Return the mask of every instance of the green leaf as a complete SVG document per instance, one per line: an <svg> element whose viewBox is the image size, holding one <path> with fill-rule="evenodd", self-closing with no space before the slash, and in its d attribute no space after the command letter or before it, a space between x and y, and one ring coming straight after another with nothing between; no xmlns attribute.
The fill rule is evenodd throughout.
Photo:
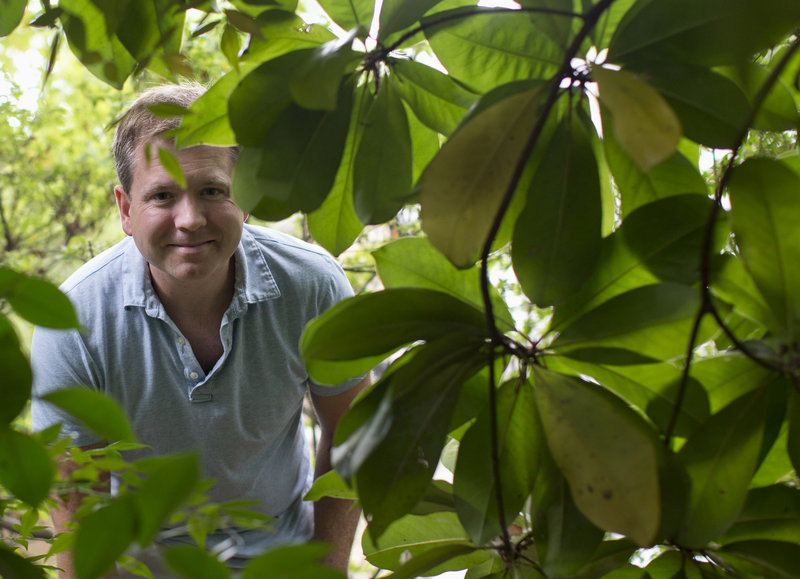
<svg viewBox="0 0 800 579"><path fill-rule="evenodd" d="M6 268L0 268L0 296L6 299L19 316L35 325L60 329L78 328L79 324L75 311L69 299L52 283Z"/></svg>
<svg viewBox="0 0 800 579"><path fill-rule="evenodd" d="M0 577L6 577L10 579L45 579L46 575L43 568L34 564L27 558L21 556L4 546L0 546Z"/></svg>
<svg viewBox="0 0 800 579"><path fill-rule="evenodd" d="M95 432L109 441L135 441L135 437L122 408L113 400L100 392L82 386L54 391L46 394L42 398L64 410L82 422Z"/></svg>
<svg viewBox="0 0 800 579"><path fill-rule="evenodd" d="M514 270L524 291L536 305L543 307L560 303L579 290L594 268L601 238L601 203L598 173L593 151L581 125L564 122L550 142L528 191L526 204L515 225L512 241L512 257Z"/></svg>
<svg viewBox="0 0 800 579"><path fill-rule="evenodd" d="M170 568L186 579L229 579L231 575L226 565L200 547L187 545L172 547L164 550L163 555Z"/></svg>
<svg viewBox="0 0 800 579"><path fill-rule="evenodd" d="M595 364L564 357L560 357L547 364L552 369L582 375L590 376L645 413L662 432L666 432L672 417L682 377L680 369L669 363L653 363L641 365L612 366ZM678 436L688 436L708 418L710 411L708 395L702 384L691 376L686 384L674 431Z"/></svg>
<svg viewBox="0 0 800 579"><path fill-rule="evenodd" d="M338 256L352 245L363 229L363 225L356 214L353 201L353 180L356 155L365 121L364 117L368 108L367 100L372 97L369 87L365 84L355 89L353 110L340 165L330 191L320 207L308 215L308 228L315 241L334 255Z"/></svg>
<svg viewBox="0 0 800 579"><path fill-rule="evenodd" d="M324 497L330 497L353 500L358 498L356 491L347 484L337 471L332 470L316 478L311 488L303 498L307 501L316 501Z"/></svg>
<svg viewBox="0 0 800 579"><path fill-rule="evenodd" d="M183 115L181 123L175 134L177 148L183 148L198 144L204 144L226 146L232 146L236 145L236 139L228 119L228 111L227 106L228 98L242 77L245 67L241 66L239 72L231 71L220 79L214 84L190 106L188 114Z"/></svg>
<svg viewBox="0 0 800 579"><path fill-rule="evenodd" d="M521 162L528 139L539 118L542 91L538 88L513 95L496 103L470 119L445 144L426 170L420 181L423 227L433 245L458 267L465 268L473 265L480 255L504 197L512 183L517 164Z"/></svg>
<svg viewBox="0 0 800 579"><path fill-rule="evenodd" d="M0 383L0 399L4 400L0 408L0 428L9 425L13 420L25 407L31 395L32 379L32 374L29 361L21 349L18 337L12 325L5 316L0 316L0 373L4 377Z"/></svg>
<svg viewBox="0 0 800 579"><path fill-rule="evenodd" d="M577 316L624 292L660 281L668 281L691 284L699 278L699 259L713 202L705 196L690 194L671 197L648 204L630 213L615 232L600 242L596 268L573 297L555 309L551 327L555 329L563 327ZM727 240L727 227L717 227L713 248L719 250Z"/></svg>
<svg viewBox="0 0 800 579"><path fill-rule="evenodd" d="M384 378L391 383L386 395L392 396L390 426L384 437L358 469L356 477L359 497L369 524L368 528L373 538L379 537L391 523L409 512L425 494L437 466L460 389L465 380L478 371L487 362L485 354L481 353L482 341L456 334L420 346L412 359Z"/></svg>
<svg viewBox="0 0 800 579"><path fill-rule="evenodd" d="M341 86L343 79L349 77L354 64L360 59L359 53L353 51L351 47L356 31L354 30L347 35L341 38L329 41L313 51L309 56L292 75L289 86L292 97L297 104L308 109L333 111L337 110Z"/></svg>
<svg viewBox="0 0 800 579"><path fill-rule="evenodd" d="M644 173L617 141L612 124L608 119L603 118L603 140L605 155L619 193L622 214L624 218L632 211L650 202L667 197L691 193L707 195L708 186L698 170L697 166L680 153L676 153Z"/></svg>
<svg viewBox="0 0 800 579"><path fill-rule="evenodd" d="M800 262L800 233L796 226L800 217L800 177L782 163L767 159L749 159L732 173L729 185L731 200L732 227L744 262L780 326L772 329L785 340L790 343L800 338L800 271L795 265Z"/></svg>
<svg viewBox="0 0 800 579"><path fill-rule="evenodd" d="M752 126L757 129L773 131L781 131L790 130L798 125L798 112L793 92L789 85L783 78L778 78L762 104ZM771 72L768 67L749 62L719 71L730 78L744 91L751 103L768 78ZM773 62L778 62L778 58L773 58Z"/></svg>
<svg viewBox="0 0 800 579"><path fill-rule="evenodd" d="M707 68L674 62L660 63L640 68L639 73L664 97L680 120L685 136L698 143L713 148L732 148L736 143L740 132L746 124L751 106L742 90L731 80Z"/></svg>
<svg viewBox="0 0 800 579"><path fill-rule="evenodd" d="M240 157L235 170L233 184L233 196L241 210L263 218L257 208L263 197L285 206L293 211L312 211L319 207L333 185L342 157L352 109L352 87L348 83L341 87L339 109L332 111L311 111L291 103L280 113L263 137L261 144L257 149L248 149L248 154ZM254 170L257 187L254 192L248 179L241 179L242 171L245 175ZM255 164L256 168L244 169L243 164Z"/></svg>
<svg viewBox="0 0 800 579"><path fill-rule="evenodd" d="M745 267L739 255L720 255L716 260L711 272L711 289L714 294L733 306L736 310L750 320L772 327L778 327L773 314L767 306L753 279Z"/></svg>
<svg viewBox="0 0 800 579"><path fill-rule="evenodd" d="M134 496L138 514L139 523L136 540L143 547L151 542L161 527L165 525L167 517L189 497L199 479L199 466L197 457L192 454L154 458L138 462L136 466L146 474L145 480L139 487Z"/></svg>
<svg viewBox="0 0 800 579"><path fill-rule="evenodd" d="M574 35L579 18L559 12L568 12L572 6L562 0L523 0L519 3L523 8L534 9L540 9L539 13L534 11L529 13L529 18L540 33L544 34L555 44L566 51Z"/></svg>
<svg viewBox="0 0 800 579"><path fill-rule="evenodd" d="M239 62L239 53L241 49L241 39L236 29L230 23L226 23L224 27L220 40L220 50L231 67L237 70Z"/></svg>
<svg viewBox="0 0 800 579"><path fill-rule="evenodd" d="M436 13L422 19L426 36L437 57L451 75L474 92L482 93L514 80L550 78L557 70L563 58L562 50L541 34L527 17L518 11L506 10L478 9L467 7ZM468 17L458 17L459 13L470 13Z"/></svg>
<svg viewBox="0 0 800 579"><path fill-rule="evenodd" d="M724 546L719 553L727 563L733 565L736 570L751 573L746 576L782 579L791 579L797 575L797 562L800 557L800 545L796 544L776 541L761 541L755 540L734 543Z"/></svg>
<svg viewBox="0 0 800 579"><path fill-rule="evenodd" d="M130 495L124 495L115 499L108 505L93 512L83 519L77 532L73 551L75 569L78 579L93 579L102 575L113 567L115 562L134 541L137 527L136 511L133 499ZM108 532L111 528L115 532Z"/></svg>
<svg viewBox="0 0 800 579"><path fill-rule="evenodd" d="M444 293L418 288L399 288L363 295L340 302L308 325L301 341L301 351L310 375L323 382L332 375L317 373L326 367L318 362L350 360L378 357L378 361L398 348L418 340L430 340L450 334L461 334L465 336L482 337L487 331L483 314L472 306Z"/></svg>
<svg viewBox="0 0 800 579"><path fill-rule="evenodd" d="M423 237L397 239L372 252L381 280L385 288L411 287L426 288L449 294L482 310L483 300L480 288L480 273L478 269L458 270ZM493 312L495 319L503 322L509 328L514 328L514 322L505 303L497 291L491 288Z"/></svg>
<svg viewBox="0 0 800 579"><path fill-rule="evenodd" d="M677 148L682 132L680 121L670 106L656 90L633 74L622 70L617 71L595 66L592 70L592 77L598 84L600 102L608 108L613 118L614 130L617 140L621 146L635 162L641 171L645 173L674 154Z"/></svg>
<svg viewBox="0 0 800 579"><path fill-rule="evenodd" d="M184 189L187 187L187 182L181 166L174 154L170 151L162 147L158 147L158 156L159 162L171 177Z"/></svg>
<svg viewBox="0 0 800 579"><path fill-rule="evenodd" d="M748 60L754 52L770 47L784 39L800 22L800 5L782 0L765 0L759 3L748 0L706 0L700 3L693 0L641 0L623 19L610 43L608 61L618 63L649 61L677 61L708 66L737 63Z"/></svg>
<svg viewBox="0 0 800 579"><path fill-rule="evenodd" d="M393 77L384 78L366 117L365 124L354 162L353 193L355 210L362 223L375 224L390 220L410 198L412 182L412 147L407 116Z"/></svg>
<svg viewBox="0 0 800 579"><path fill-rule="evenodd" d="M450 135L459 123L469 107L475 102L477 96L464 88L449 76L431 67L415 61L407 60L399 60L393 64L393 70L402 79L396 85L400 94L422 123L434 130L445 135Z"/></svg>
<svg viewBox="0 0 800 579"><path fill-rule="evenodd" d="M578 573L574 575L575 579L589 579L599 577L606 577L610 578L613 576L612 571L618 569L622 569L637 549L636 545L624 539L617 540L608 540L601 542L598 548L593 555L592 560L582 568Z"/></svg>
<svg viewBox="0 0 800 579"><path fill-rule="evenodd" d="M622 400L604 388L535 366L534 371L535 394L544 430L551 453L568 482L576 505L588 519L603 530L624 534L640 546L650 545L659 529L661 518L659 476L658 472L663 460L663 446L649 425Z"/></svg>
<svg viewBox="0 0 800 579"><path fill-rule="evenodd" d="M46 498L55 475L55 469L51 459L44 446L29 436L3 426L0 430L0 484L12 494L32 507L36 507Z"/></svg>
<svg viewBox="0 0 800 579"><path fill-rule="evenodd" d="M424 559L428 553L442 547L459 555L474 553L475 547L469 544L468 538L455 513L445 513L439 512L422 516L408 515L396 521L376 540L372 540L369 533L362 535L362 546L364 554L371 564L382 569L396 570L409 560ZM456 560L447 568L437 568L438 573L461 568ZM420 571L428 571L434 567L431 566ZM427 576L431 573L423 573Z"/></svg>
<svg viewBox="0 0 800 579"><path fill-rule="evenodd" d="M794 387L789 392L788 417L789 430L787 444L788 454L796 472L800 470L800 395Z"/></svg>
<svg viewBox="0 0 800 579"><path fill-rule="evenodd" d="M719 541L723 544L749 540L768 540L800 543L800 490L786 485L779 484L750 490L747 496L744 506L735 523L724 535Z"/></svg>
<svg viewBox="0 0 800 579"><path fill-rule="evenodd" d="M700 308L699 293L695 288L673 283L660 283L637 288L616 296L585 314L567 326L551 346L558 354L569 355L572 350L594 347L627 349L658 360L669 360L686 354L689 333ZM717 331L716 324L705 320L700 329L698 344L712 336ZM592 361L603 363L603 357L599 356Z"/></svg>
<svg viewBox="0 0 800 579"><path fill-rule="evenodd" d="M678 540L679 544L694 548L703 548L710 541L714 540L732 524L745 502L750 480L756 471L762 446L767 397L765 387L743 396L713 416L688 439L678 454L678 460L686 469L691 481L688 507Z"/></svg>
<svg viewBox="0 0 800 579"><path fill-rule="evenodd" d="M62 0L58 6L61 11L60 20L72 51L89 71L99 79L118 89L122 88L126 79L134 70L136 63L115 32L118 24L115 20L122 15L118 12L122 6L109 4L101 6L91 0Z"/></svg>
<svg viewBox="0 0 800 579"><path fill-rule="evenodd" d="M331 18L333 21L345 30L350 30L357 27L361 27L363 31L361 34L365 34L369 29L371 24L374 7L374 0L349 0L345 2L341 0L320 0L319 4Z"/></svg>
<svg viewBox="0 0 800 579"><path fill-rule="evenodd" d="M278 577L290 579L344 579L344 575L340 572L329 567L323 566L320 561L327 555L331 548L328 544L310 542L305 544L286 546L269 551L251 560L241 577L245 579L261 579L267 577ZM199 579L203 579L203 575L195 575Z"/></svg>
<svg viewBox="0 0 800 579"><path fill-rule="evenodd" d="M278 118L292 101L289 83L293 73L312 55L313 49L302 49L283 54L262 64L244 77L230 94L228 101L228 119L239 144L248 147L260 147L266 134Z"/></svg>
<svg viewBox="0 0 800 579"><path fill-rule="evenodd" d="M28 0L0 0L0 38L9 35L19 24L23 17Z"/></svg>
<svg viewBox="0 0 800 579"><path fill-rule="evenodd" d="M312 49L336 38L334 34L319 24L309 24L294 13L294 8L289 11L280 9L270 9L260 13L256 21L260 30L260 35L252 36L247 50L241 57L242 62L259 65L277 57L296 51L310 48Z"/></svg>
<svg viewBox="0 0 800 579"><path fill-rule="evenodd" d="M379 21L378 37L378 41L382 42L393 33L404 29L419 21L430 9L442 0L385 0L382 5Z"/></svg>
<svg viewBox="0 0 800 579"><path fill-rule="evenodd" d="M456 543L448 545L440 545L413 558L394 571L392 576L401 579L412 579L418 577L422 574L432 574L447 570L452 567L456 569L471 568L488 560L490 556L486 552L478 551L473 545ZM469 560L465 558L471 556Z"/></svg>
<svg viewBox="0 0 800 579"><path fill-rule="evenodd" d="M537 435L539 428L536 422L536 407L531 385L527 383L520 385L510 382L497 389L496 398L497 404L496 413L499 474L503 500L503 520L509 522L515 519L531 491L536 476L538 447L542 442ZM487 408L477 419L463 437L460 446L454 476L453 488L457 512L465 529L475 545L484 545L493 538L502 534L492 463L492 441L490 416Z"/></svg>

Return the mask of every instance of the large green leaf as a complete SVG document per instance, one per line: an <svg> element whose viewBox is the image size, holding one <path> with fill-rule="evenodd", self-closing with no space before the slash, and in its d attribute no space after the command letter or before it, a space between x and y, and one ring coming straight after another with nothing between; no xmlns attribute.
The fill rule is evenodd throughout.
<svg viewBox="0 0 800 579"><path fill-rule="evenodd" d="M761 106L753 124L754 128L763 130L778 131L790 130L796 127L798 123L798 112L794 95L790 86L784 79L778 78ZM749 63L723 69L719 72L727 76L736 83L752 102L761 88L767 81L771 71L768 67L753 63ZM774 63L778 62L778 58L773 58Z"/></svg>
<svg viewBox="0 0 800 579"><path fill-rule="evenodd" d="M0 38L9 35L19 24L23 17L28 0L0 0Z"/></svg>
<svg viewBox="0 0 800 579"><path fill-rule="evenodd" d="M92 74L117 89L121 89L128 76L133 72L136 62L115 33L120 15L118 11L120 5L96 2L92 0L62 0L58 7L62 11L60 18L71 49L81 62Z"/></svg>
<svg viewBox="0 0 800 579"><path fill-rule="evenodd" d="M586 137L582 126L567 121L560 126L551 140L528 191L526 204L515 225L512 241L512 258L515 272L523 289L535 304L542 307L561 303L581 288L595 266L601 235L601 203L598 173L593 151Z"/></svg>
<svg viewBox="0 0 800 579"><path fill-rule="evenodd" d="M754 321L763 326L779 327L772 312L767 306L752 277L746 269L741 258L737 255L724 254L717 257L711 272L711 289L714 294L734 307L737 311L750 320Z"/></svg>
<svg viewBox="0 0 800 579"><path fill-rule="evenodd" d="M140 545L145 546L151 542L158 530L164 526L168 517L194 490L195 485L199 479L199 464L196 455L180 455L147 459L136 464L138 468L147 476L134 495L139 521L136 539Z"/></svg>
<svg viewBox="0 0 800 579"><path fill-rule="evenodd" d="M337 24L345 30L349 30L358 27L364 28L362 34L366 34L371 26L374 7L374 0L320 0L319 4L332 19Z"/></svg>
<svg viewBox="0 0 800 579"><path fill-rule="evenodd" d="M5 298L18 315L33 324L60 329L79 328L79 323L74 308L68 298L52 283L17 272L7 268L0 268L0 297Z"/></svg>
<svg viewBox="0 0 800 579"><path fill-rule="evenodd" d="M734 171L730 181L732 227L744 262L780 326L771 329L789 343L800 337L800 270L796 266L800 261L800 231L796 226L800 217L800 177L781 162L761 158L748 160Z"/></svg>
<svg viewBox="0 0 800 579"><path fill-rule="evenodd" d="M602 387L538 367L534 367L535 393L544 430L552 455L569 484L573 499L583 514L601 529L624 534L639 545L648 545L654 540L661 521L659 469L663 461L663 446L650 426L621 399Z"/></svg>
<svg viewBox="0 0 800 579"><path fill-rule="evenodd" d="M111 442L120 441L134 441L135 438L124 412L116 402L102 393L85 387L75 387L51 392L43 396L43 399L57 406L82 422L99 435Z"/></svg>
<svg viewBox="0 0 800 579"><path fill-rule="evenodd" d="M477 12L472 8L458 9L438 13L422 18L426 36L436 55L451 75L475 92L482 93L513 80L536 78L548 78L555 73L563 58L562 51L536 29L526 14L515 11L498 11L489 9ZM458 17L458 13L466 11L474 13L466 17Z"/></svg>
<svg viewBox="0 0 800 579"><path fill-rule="evenodd" d="M470 267L478 259L494 222L504 196L512 183L517 164L521 162L527 141L539 118L542 90L537 88L512 95L498 102L469 119L445 144L426 170L420 181L423 227L433 245L458 267Z"/></svg>
<svg viewBox="0 0 800 579"><path fill-rule="evenodd" d="M367 84L356 88L350 125L345 142L341 162L328 195L318 209L308 215L308 228L314 240L333 254L338 256L354 242L364 227L356 215L353 199L353 180L356 154L365 122L364 116L369 108L368 104L373 96Z"/></svg>
<svg viewBox="0 0 800 579"><path fill-rule="evenodd" d="M136 507L132 496L128 494L116 498L110 504L95 511L82 520L76 535L74 547L74 565L78 579L94 579L101 576L112 568L117 558L121 556L136 537L137 527Z"/></svg>
<svg viewBox="0 0 800 579"><path fill-rule="evenodd" d="M445 567L439 565L422 570L426 576L471 566L478 560L486 559L487 553L475 553L475 547L469 544L468 538L455 513L439 512L422 516L408 515L396 521L375 542L367 532L362 537L363 552L369 562L378 568L395 570L409 559L418 559L430 552L443 547L452 549L453 553L462 556L454 559ZM465 554L473 556L464 559Z"/></svg>
<svg viewBox="0 0 800 579"><path fill-rule="evenodd" d="M709 397L711 413L716 413L734 401L747 393L762 387L766 387L776 380L776 375L754 361L738 352L726 352L717 356L702 358L693 362L691 375L701 382Z"/></svg>
<svg viewBox="0 0 800 579"><path fill-rule="evenodd" d="M456 127L468 109L475 101L476 95L465 89L450 76L422 63L409 60L399 60L393 64L393 69L402 80L397 85L400 94L421 121L430 128L448 136Z"/></svg>
<svg viewBox="0 0 800 579"><path fill-rule="evenodd" d="M577 316L626 291L660 281L667 281L691 284L699 279L699 258L713 202L705 196L690 194L670 197L648 204L632 212L616 231L600 243L596 267L578 292L565 303L555 309L551 327L555 329L563 327ZM714 248L719 250L727 239L727 227L717 227Z"/></svg>
<svg viewBox="0 0 800 579"><path fill-rule="evenodd" d="M745 501L750 480L756 471L763 441L767 396L767 390L763 388L746 394L713 416L690 436L678 454L678 460L686 469L691 481L688 508L678 539L679 544L693 548L701 548L721 535L735 520Z"/></svg>
<svg viewBox="0 0 800 579"><path fill-rule="evenodd" d="M308 325L301 341L301 350L310 375L321 382L335 383L363 372L400 347L418 340L429 340L450 334L480 337L487 335L486 323L483 314L472 306L447 294L422 288L397 288L359 296L339 303ZM345 364L340 366L334 362L365 359L365 364Z"/></svg>
<svg viewBox="0 0 800 579"><path fill-rule="evenodd" d="M790 542L800 544L800 490L783 484L778 484L761 488L752 489L748 494L744 505L734 524L719 541L724 544L748 540L769 540Z"/></svg>
<svg viewBox="0 0 800 579"><path fill-rule="evenodd" d="M382 4L379 21L378 38L379 42L385 41L392 33L405 29L421 19L423 15L442 0L385 0Z"/></svg>
<svg viewBox="0 0 800 579"><path fill-rule="evenodd" d="M231 93L228 100L228 115L230 124L240 145L252 147L261 147L266 134L281 114L290 104L292 100L289 84L292 75L314 52L309 48L286 53L264 63L245 76Z"/></svg>
<svg viewBox="0 0 800 579"><path fill-rule="evenodd" d="M597 82L600 102L611 112L616 140L638 166L641 171L645 173L674 154L676 150L682 134L682 127L679 119L671 107L655 89L632 73L622 70L615 70L596 67L592 69L592 77Z"/></svg>
<svg viewBox="0 0 800 579"><path fill-rule="evenodd" d="M724 546L719 553L725 561L737 570L745 573L750 577L764 577L772 579L794 579L797 575L797 562L800 557L800 545L786 542L753 540L734 543Z"/></svg>
<svg viewBox="0 0 800 579"><path fill-rule="evenodd" d="M4 546L0 546L0 577L6 577L10 579L46 579L45 569L34 564L27 558L23 557Z"/></svg>
<svg viewBox="0 0 800 579"><path fill-rule="evenodd" d="M244 75L251 70L253 66L245 67L240 65L239 71L233 70L221 78L191 105L189 114L183 116L181 124L176 133L176 146L180 148L203 143L213 145L232 146L236 145L236 138L230 125L228 117L228 98Z"/></svg>
<svg viewBox="0 0 800 579"><path fill-rule="evenodd" d="M391 219L410 198L412 183L412 146L408 121L402 100L395 86L395 77L384 78L367 114L365 124L354 162L353 195L356 212L361 222L368 224L380 223Z"/></svg>
<svg viewBox="0 0 800 579"><path fill-rule="evenodd" d="M750 105L746 96L736 84L724 76L704 67L688 65L675 62L666 63L660 62L656 65L644 67L639 70L667 101L679 118L686 137L705 146L715 148L731 148L735 145L740 132L746 124L750 110Z"/></svg>
<svg viewBox="0 0 800 579"><path fill-rule="evenodd" d="M674 283L660 283L637 288L616 296L591 310L566 327L551 346L558 354L576 356L580 359L601 363L605 360L602 350L619 348L659 360L668 360L687 354L689 332L700 309L699 291L694 288ZM698 345L712 336L718 329L709 321L704 321L700 329ZM588 349L599 349L596 356L589 355Z"/></svg>
<svg viewBox="0 0 800 579"><path fill-rule="evenodd" d="M787 450L792 464L797 472L800 470L800 395L794 387L789 392L788 416L789 432L788 431Z"/></svg>
<svg viewBox="0 0 800 579"><path fill-rule="evenodd" d="M618 142L611 121L603 118L603 140L605 155L619 193L622 214L624 218L632 211L650 202L666 197L690 193L707 194L708 186L696 166L685 157L679 151L644 173Z"/></svg>
<svg viewBox="0 0 800 579"><path fill-rule="evenodd" d="M680 369L669 363L664 363L637 365L613 366L588 363L564 357L559 357L548 361L548 367L567 373L589 376L616 393L630 404L644 412L662 432L666 432L672 418L682 377ZM702 384L691 376L686 384L675 427L675 434L682 436L688 436L708 418L710 411L708 395Z"/></svg>
<svg viewBox="0 0 800 579"><path fill-rule="evenodd" d="M242 210L267 220L270 216L259 214L260 195L286 205L294 211L311 212L319 207L332 187L341 161L350 124L350 116L352 109L352 85L346 84L341 87L339 108L333 111L312 111L291 103L281 111L264 136L260 146L238 160L233 183L233 196ZM248 163L256 163L255 177L259 186L254 192L249 182L238 178L242 173L250 175L252 170L243 166Z"/></svg>
<svg viewBox="0 0 800 579"><path fill-rule="evenodd" d="M610 43L608 59L612 62L670 61L674 60L709 66L732 64L748 60L753 53L774 45L785 38L800 22L800 4L783 0L767 0L756 2L749 0L707 0L700 2L693 0L639 0L622 21Z"/></svg>
<svg viewBox="0 0 800 579"><path fill-rule="evenodd" d="M31 395L32 375L29 361L21 349L18 337L12 325L5 316L0 316L0 372L4 378L0 381L0 397L3 401L0 411L0 428L9 424L25 407Z"/></svg>
<svg viewBox="0 0 800 579"><path fill-rule="evenodd" d="M247 49L240 59L240 67L245 63L258 65L272 59L290 52L307 48L315 48L336 38L326 27L318 24L309 24L295 14L293 9L289 11L278 9L270 9L262 12L257 16L256 21L260 34L252 35Z"/></svg>
<svg viewBox="0 0 800 579"><path fill-rule="evenodd" d="M482 341L460 335L452 335L423 345L412 359L385 378L391 385L387 392L391 397L391 423L385 436L358 469L356 480L361 504L370 523L368 528L374 539L380 536L392 522L410 512L425 493L439 460L461 385L487 362L485 355L481 353Z"/></svg>
<svg viewBox="0 0 800 579"><path fill-rule="evenodd" d="M476 545L484 545L493 538L502 534L501 521L512 522L521 510L524 502L529 495L536 477L538 448L541 441L537 435L540 430L534 421L537 417L533 391L530 384L518 385L510 381L496 391L497 452L499 475L503 501L503 519L500 518L493 466L491 418L487 407L477 419L463 437L460 443L453 484L456 508L462 525Z"/></svg>
<svg viewBox="0 0 800 579"><path fill-rule="evenodd" d="M33 507L38 506L48 495L55 473L53 463L44 446L29 436L3 426L0 429L0 484L14 496Z"/></svg>
<svg viewBox="0 0 800 579"><path fill-rule="evenodd" d="M171 569L175 571L178 575L187 579L230 579L230 572L224 563L200 547L192 545L170 547L164 551L164 558Z"/></svg>
<svg viewBox="0 0 800 579"><path fill-rule="evenodd" d="M478 269L459 270L440 253L423 237L410 237L396 240L372 252L380 278L385 288L410 287L426 288L450 294L483 310L483 300L480 288L480 273ZM509 329L515 326L507 306L495 289L491 288L492 305L495 319L504 323Z"/></svg>
<svg viewBox="0 0 800 579"><path fill-rule="evenodd" d="M289 86L292 97L297 104L308 109L334 111L339 107L339 98L342 79L352 74L355 63L360 59L361 55L353 51L351 47L355 34L355 30L343 37L332 40L315 49L292 75Z"/></svg>

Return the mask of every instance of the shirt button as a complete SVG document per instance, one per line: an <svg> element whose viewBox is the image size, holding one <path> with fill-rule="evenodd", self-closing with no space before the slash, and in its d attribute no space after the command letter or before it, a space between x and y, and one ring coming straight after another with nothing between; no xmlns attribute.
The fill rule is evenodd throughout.
<svg viewBox="0 0 800 579"><path fill-rule="evenodd" d="M182 336L179 336L178 339L179 344L184 345L185 345L186 341Z"/></svg>
<svg viewBox="0 0 800 579"><path fill-rule="evenodd" d="M193 371L193 372L190 373L189 376L191 379L197 379L199 375L198 373Z"/></svg>

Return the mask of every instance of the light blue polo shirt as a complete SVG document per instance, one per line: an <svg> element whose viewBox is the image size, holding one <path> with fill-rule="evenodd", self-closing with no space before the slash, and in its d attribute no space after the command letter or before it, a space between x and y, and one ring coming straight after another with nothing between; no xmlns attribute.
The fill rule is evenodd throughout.
<svg viewBox="0 0 800 579"><path fill-rule="evenodd" d="M222 322L220 335L225 352L207 375L199 365L187 340L166 313L151 284L147 264L130 237L97 256L74 273L61 287L76 307L84 332L35 328L31 356L34 375L33 424L37 431L63 421L63 432L73 437L76 446L99 442L98 437L36 397L56 389L82 383L114 397L125 409L138 440L153 449L131 452L130 458L198 450L204 476L216 481L209 494L214 501L245 499L259 500L261 512L277 518L276 531L245 531L233 540L245 539L237 556L255 557L271 545L306 541L313 533L313 505L301 500L313 477L301 420L306 388L319 395L333 395L354 386L358 379L333 387L312 383L299 356L299 340L307 323L337 302L353 294L344 272L332 257L319 248L273 230L246 225L235 255L235 294Z"/></svg>

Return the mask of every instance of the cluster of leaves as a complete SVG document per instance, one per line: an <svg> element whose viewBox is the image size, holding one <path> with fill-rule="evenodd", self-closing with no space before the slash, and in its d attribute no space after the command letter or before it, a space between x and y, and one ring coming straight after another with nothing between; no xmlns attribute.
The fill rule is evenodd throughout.
<svg viewBox="0 0 800 579"><path fill-rule="evenodd" d="M304 211L313 238L337 255L348 247L367 224L384 223L410 202L420 204L424 237L396 241L373 253L385 291L360 296L336 306L309 327L301 344L312 377L330 384L361 373L392 355L395 360L381 380L356 403L338 428L334 457L337 473L323 479L316 493L356 495L369 521L364 550L371 561L403 578L468 567L468 577L693 576L794 577L800 548L800 491L789 482L800 461L799 338L800 164L795 154L738 162L748 131L797 131L800 4L778 0L525 0L513 9L485 8L461 0L361 1L322 0L319 5L344 34L302 21L293 0L235 0L220 6L216 2L63 0L56 7L47 2L35 23L56 28L91 72L116 87L142 67L169 74L181 71L180 34L189 7L207 13L196 35L221 26L220 49L232 67L183 116L177 144L242 145L234 177L234 196L243 209L269 221ZM550 311L545 324L516 320L489 281L490 256L510 246L510 261L531 308ZM730 150L725 170L711 187L697 169L701 148ZM0 18L0 34L15 29L26 1L15 0ZM431 480L440 460L452 465L453 483ZM641 548L657 555L644 569L630 563Z"/></svg>

